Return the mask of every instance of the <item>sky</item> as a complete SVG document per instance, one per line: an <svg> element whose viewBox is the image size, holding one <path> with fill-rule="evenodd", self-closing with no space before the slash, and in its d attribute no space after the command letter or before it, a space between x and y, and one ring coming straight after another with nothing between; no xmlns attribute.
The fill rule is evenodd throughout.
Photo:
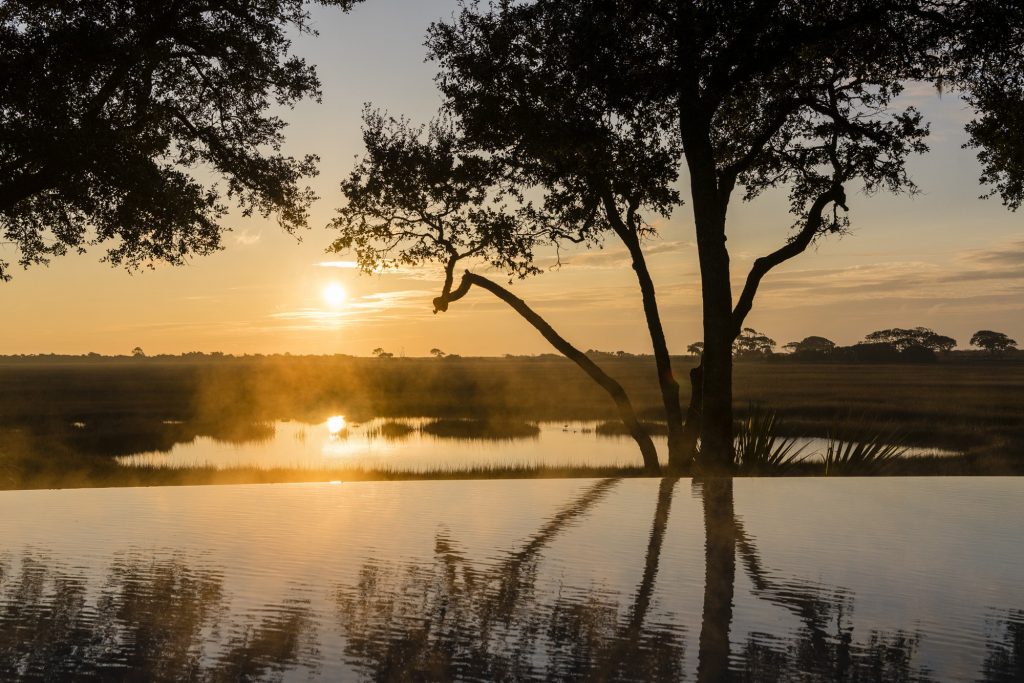
<svg viewBox="0 0 1024 683"><path fill-rule="evenodd" d="M425 61L424 34L430 22L452 16L455 0L369 0L346 15L333 8L312 9L319 35L298 37L295 50L318 67L323 86L322 103L304 103L282 114L289 123L287 152L297 155L313 151L321 156L320 175L310 183L319 196L309 228L297 239L282 232L273 221L231 215L224 250L179 267L161 266L131 274L100 262L101 250L57 258L48 266L13 271L14 281L0 284L0 307L5 317L0 354L67 353L128 354L136 345L149 354L188 352L335 354L369 355L378 346L397 355L424 356L433 348L464 355L534 354L552 351L543 339L503 303L477 290L442 314L433 315L431 301L441 290L438 272L428 268L368 275L351 268L351 255L324 253L334 234L326 227L343 201L337 184L361 154L360 117L365 102L423 123L437 111L441 101L434 84L435 65ZM824 240L766 277L747 323L782 344L816 334L849 345L880 328L925 326L957 339L963 349L976 329L996 329L1024 342L1024 215L1011 213L996 200L980 200L979 168L972 151L962 149L969 112L957 98L916 86L903 98L919 107L931 123L930 154L912 160L909 170L922 191L916 196L863 195L848 188L853 234ZM562 266L510 287L579 348L650 353L639 293L625 251L610 241L601 251L563 251ZM702 337L698 269L690 207L684 203L646 246L670 346L676 354ZM792 222L784 193L773 193L750 203L733 202L728 227L735 293L754 258L783 245Z"/></svg>

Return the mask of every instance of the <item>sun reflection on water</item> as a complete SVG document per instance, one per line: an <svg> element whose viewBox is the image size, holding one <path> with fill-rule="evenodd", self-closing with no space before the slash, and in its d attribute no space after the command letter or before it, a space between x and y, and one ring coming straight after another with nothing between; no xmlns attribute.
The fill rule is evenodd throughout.
<svg viewBox="0 0 1024 683"><path fill-rule="evenodd" d="M328 417L326 422L326 426L331 436L338 436L341 432L345 430L347 425L345 417L340 415Z"/></svg>

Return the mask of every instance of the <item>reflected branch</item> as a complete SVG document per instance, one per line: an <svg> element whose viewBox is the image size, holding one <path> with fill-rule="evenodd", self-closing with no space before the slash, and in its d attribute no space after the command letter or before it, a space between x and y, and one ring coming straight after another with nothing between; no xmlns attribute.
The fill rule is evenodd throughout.
<svg viewBox="0 0 1024 683"><path fill-rule="evenodd" d="M849 619L853 605L853 596L839 587L828 593L819 587L799 580L776 581L765 567L754 541L735 512L731 480L711 479L698 483L704 506L706 541L706 584L698 670L698 681L744 680L753 681L800 680L807 681L855 681L920 682L931 680L930 672L913 661L919 645L919 635L898 630L891 632L871 630L867 642L857 643ZM781 637L760 633L751 633L738 658L743 668L730 661L730 637L737 553L753 586L753 595L790 612L800 620L802 627L788 637Z"/></svg>

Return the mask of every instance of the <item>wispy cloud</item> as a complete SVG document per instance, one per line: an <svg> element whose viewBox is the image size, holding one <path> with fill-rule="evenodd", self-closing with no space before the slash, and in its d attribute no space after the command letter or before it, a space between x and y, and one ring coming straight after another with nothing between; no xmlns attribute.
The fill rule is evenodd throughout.
<svg viewBox="0 0 1024 683"><path fill-rule="evenodd" d="M386 276L425 281L436 281L443 280L444 274L443 268L436 264L425 264L418 266L394 265L382 268L375 269L371 274L375 276ZM335 269L359 270L358 262L351 260L331 260L314 263L315 267Z"/></svg>
<svg viewBox="0 0 1024 683"><path fill-rule="evenodd" d="M290 311L283 311L272 313L267 317L279 320L298 320L307 321L330 322L340 321L355 315L355 311L348 310L342 311L331 311L315 308L304 308Z"/></svg>
<svg viewBox="0 0 1024 683"><path fill-rule="evenodd" d="M982 266L992 266L1001 267L1005 266L1016 267L1024 267L1024 239L1006 242L991 248L975 250L968 252L963 256L962 260Z"/></svg>
<svg viewBox="0 0 1024 683"><path fill-rule="evenodd" d="M361 325L397 318L406 318L430 314L430 302L434 294L427 290L414 290L410 289L373 293L352 300L339 309L305 308L277 311L266 316L271 320L286 324L289 329L298 325L305 329L311 327L337 327L350 322L357 322Z"/></svg>
<svg viewBox="0 0 1024 683"><path fill-rule="evenodd" d="M429 302L437 294L429 290L399 290L395 291L382 292L366 295L350 304L351 308L374 309L385 307L392 308L417 302Z"/></svg>
<svg viewBox="0 0 1024 683"><path fill-rule="evenodd" d="M346 269L358 269L358 264L356 261L346 260L334 260L330 261L322 261L315 264L319 267L327 268Z"/></svg>
<svg viewBox="0 0 1024 683"><path fill-rule="evenodd" d="M244 230L241 232L234 235L234 241L236 245L243 246L251 246L260 242L262 237L262 232L253 233L248 230Z"/></svg>
<svg viewBox="0 0 1024 683"><path fill-rule="evenodd" d="M564 267L575 269L591 269L618 268L631 265L631 258L626 248L618 245L605 249L599 249L576 254L564 255L561 260ZM656 257L661 255L681 253L691 248L693 243L685 241L666 241L646 245L643 250L646 258Z"/></svg>
<svg viewBox="0 0 1024 683"><path fill-rule="evenodd" d="M1024 303L1024 251L998 248L980 250L945 263L914 261L892 262L832 269L808 269L769 274L762 284L758 299L765 305L778 307L860 301L876 301L900 299L911 302L949 303L987 301L1001 305Z"/></svg>

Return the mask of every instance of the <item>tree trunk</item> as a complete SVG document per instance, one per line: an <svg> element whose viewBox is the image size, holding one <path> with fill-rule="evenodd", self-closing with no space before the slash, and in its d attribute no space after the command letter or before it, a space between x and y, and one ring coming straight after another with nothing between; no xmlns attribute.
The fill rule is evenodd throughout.
<svg viewBox="0 0 1024 683"><path fill-rule="evenodd" d="M702 285L704 340L702 363L701 420L699 466L704 472L723 474L731 471L733 463L732 422L732 343L735 337L734 333L729 255L725 244L724 223L724 209L706 198L698 202L695 195L694 204Z"/></svg>
<svg viewBox="0 0 1024 683"><path fill-rule="evenodd" d="M692 207L696 232L702 291L704 338L702 370L700 449L697 465L705 474L729 474L733 467L732 418L732 365L733 313L729 254L726 245L726 214L733 183L724 180L720 188L716 158L710 134L711 121L698 96L696 81L690 83L691 91L680 99L680 126L690 178Z"/></svg>
<svg viewBox="0 0 1024 683"><path fill-rule="evenodd" d="M709 320L705 315L705 348L702 392L701 443L698 464L703 471L710 474L723 474L731 471L733 462L732 417L732 338L726 321L725 329L719 329L715 320Z"/></svg>
<svg viewBox="0 0 1024 683"><path fill-rule="evenodd" d="M466 271L457 290L450 292L446 289L442 296L434 300L435 311L446 311L449 303L463 297L473 284L487 290L506 303L537 330L550 343L560 352L574 362L607 392L616 405L620 418L641 451L645 471L651 474L660 474L660 467L656 449L650 436L636 417L635 411L628 396L620 383L606 373L582 352L562 337L539 315L522 300L500 285L484 277Z"/></svg>
<svg viewBox="0 0 1024 683"><path fill-rule="evenodd" d="M660 392L667 422L669 463L678 462L683 458L684 443L683 434L683 417L679 395L679 385L674 376L666 339L658 308L653 282L644 260L641 256L633 258L633 266L640 284L646 321L651 339L654 352ZM639 251L639 245L635 248Z"/></svg>
<svg viewBox="0 0 1024 683"><path fill-rule="evenodd" d="M636 272L642 294L646 321L652 341L661 396L667 422L669 463L678 462L683 456L683 418L679 395L679 385L673 374L667 343L660 317L653 282L642 256L633 260L633 267Z"/></svg>
<svg viewBox="0 0 1024 683"><path fill-rule="evenodd" d="M679 386L672 371L670 355L658 306L654 283L647 266L636 228L632 208L624 222L619 215L618 209L610 192L606 192L603 200L607 217L613 228L630 253L632 267L636 274L642 298L643 309L655 359L658 382L667 424L669 461L677 464L685 460L684 454L683 417L679 396Z"/></svg>
<svg viewBox="0 0 1024 683"><path fill-rule="evenodd" d="M690 385L690 399L683 428L680 447L674 455L670 450L669 457L669 466L674 470L679 471L691 465L697 457L697 443L700 436L701 424L703 382L703 359L699 365L691 369L689 373Z"/></svg>

